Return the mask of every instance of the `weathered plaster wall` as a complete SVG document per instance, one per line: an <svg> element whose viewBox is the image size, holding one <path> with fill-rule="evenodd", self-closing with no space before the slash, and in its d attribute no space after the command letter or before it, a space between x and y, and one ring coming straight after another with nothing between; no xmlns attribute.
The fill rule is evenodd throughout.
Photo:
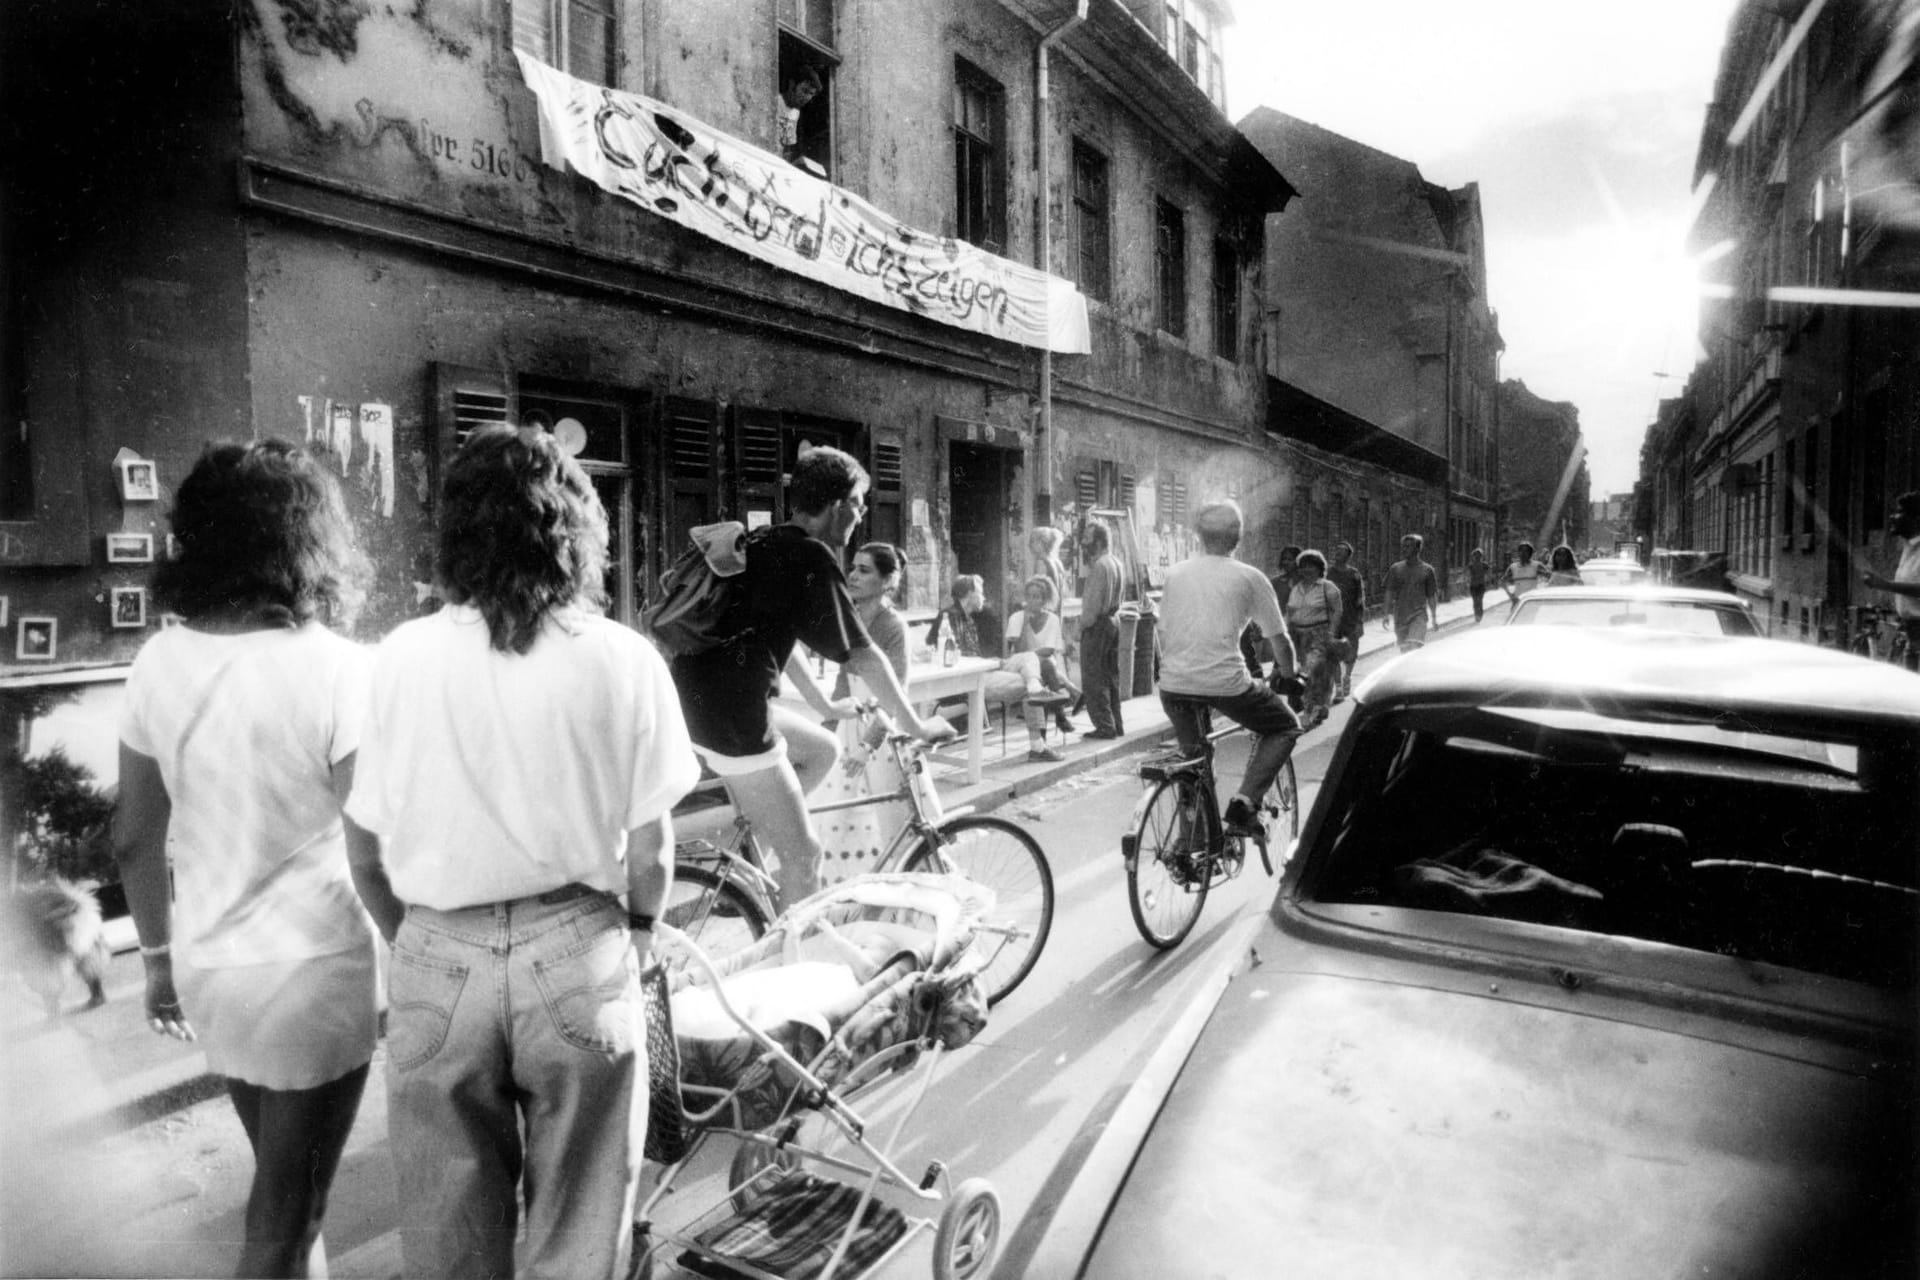
<svg viewBox="0 0 1920 1280"><path fill-rule="evenodd" d="M232 213L233 102L230 81L191 70L230 62L231 32L225 13L208 4L148 9L47 3L10 7L5 77L9 110L29 102L32 127L16 132L7 197L22 307L25 380L23 411L34 457L37 518L0 525L8 619L0 635L0 672L128 660L159 619L149 600L147 627L114 628L109 613L111 589L148 587L153 564L106 561L107 534L147 534L162 555L172 493L208 440L247 435L241 230ZM113 459L124 448L156 462L160 496L151 501L122 501ZM53 662L16 661L18 620L37 616L58 621Z"/></svg>

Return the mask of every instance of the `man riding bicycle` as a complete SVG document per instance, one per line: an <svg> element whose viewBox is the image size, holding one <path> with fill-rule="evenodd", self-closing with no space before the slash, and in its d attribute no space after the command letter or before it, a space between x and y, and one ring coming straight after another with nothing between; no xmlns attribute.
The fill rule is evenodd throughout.
<svg viewBox="0 0 1920 1280"><path fill-rule="evenodd" d="M1251 621L1273 647L1276 681L1297 685L1295 653L1273 586L1260 571L1231 557L1242 536L1243 518L1238 504L1229 500L1210 503L1198 511L1194 525L1202 551L1168 572L1159 612L1160 696L1184 756L1195 756L1207 749L1206 712L1215 709L1255 734L1255 744L1239 790L1229 803L1224 817L1229 834L1258 836L1260 801L1288 759L1302 727L1294 710L1275 690L1251 676L1240 647L1240 636Z"/></svg>
<svg viewBox="0 0 1920 1280"><path fill-rule="evenodd" d="M748 541L740 605L725 623L731 638L706 652L676 656L670 666L692 742L705 764L721 778L740 813L779 858L777 877L784 907L815 891L822 848L803 797L824 779L838 757L835 736L795 711L775 704L783 669L812 707L824 716L851 717L858 707L830 702L796 648L796 640L862 679L899 725L928 743L948 740L954 732L944 719L918 717L885 656L874 646L849 593L840 555L865 513L869 476L851 456L837 449L816 446L798 458L786 491L791 518Z"/></svg>

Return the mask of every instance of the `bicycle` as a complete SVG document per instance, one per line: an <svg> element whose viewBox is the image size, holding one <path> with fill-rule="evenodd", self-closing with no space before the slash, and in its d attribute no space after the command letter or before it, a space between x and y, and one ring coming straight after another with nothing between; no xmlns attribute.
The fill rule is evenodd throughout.
<svg viewBox="0 0 1920 1280"><path fill-rule="evenodd" d="M967 807L944 811L926 759L927 745L895 729L881 711L871 708L861 711L868 750L891 749L906 784L896 791L809 806L808 813L819 814L904 800L910 815L877 860L873 870L958 874L995 892L995 911L976 931L993 948L981 975L991 1005L1018 987L1031 971L1050 934L1055 904L1054 882L1047 858L1032 834L1008 819L972 813ZM779 912L779 892L746 817L736 816L732 841L722 846L701 838L677 843L675 878L662 918L696 940L710 955L730 954L763 935Z"/></svg>
<svg viewBox="0 0 1920 1280"><path fill-rule="evenodd" d="M1916 650L1896 610L1878 605L1857 605L1850 608L1850 618L1848 651L1856 655L1884 661L1913 670L1920 670L1920 650Z"/></svg>
<svg viewBox="0 0 1920 1280"><path fill-rule="evenodd" d="M1190 933L1212 888L1237 877L1244 866L1246 837L1225 830L1212 769L1213 743L1243 729L1236 724L1212 731L1210 715L1203 713L1207 744L1201 753L1187 758L1176 751L1147 759L1140 768L1140 778L1149 785L1136 806L1132 831L1121 839L1133 921L1144 940L1161 951L1175 947ZM1287 758L1261 806L1261 834L1253 838L1268 876L1275 874L1265 822L1273 819L1289 844L1299 833L1299 804L1297 778L1291 757Z"/></svg>

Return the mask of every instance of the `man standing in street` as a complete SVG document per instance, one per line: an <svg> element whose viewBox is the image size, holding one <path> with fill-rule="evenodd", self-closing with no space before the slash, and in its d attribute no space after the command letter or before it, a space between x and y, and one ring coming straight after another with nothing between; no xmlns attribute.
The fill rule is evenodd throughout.
<svg viewBox="0 0 1920 1280"><path fill-rule="evenodd" d="M1242 535L1243 519L1237 503L1219 500L1200 509L1194 524L1202 550L1168 572L1161 603L1159 691L1184 756L1196 756L1207 750L1207 712L1219 711L1255 734L1255 743L1239 790L1229 802L1224 817L1230 834L1257 835L1261 800L1291 754L1301 729L1298 717L1280 694L1251 676L1238 648L1240 636L1251 621L1275 653L1275 677L1284 680L1296 675L1295 651L1270 582L1256 569L1231 557Z"/></svg>
<svg viewBox="0 0 1920 1280"><path fill-rule="evenodd" d="M1336 628L1334 660L1336 664L1337 684L1333 700L1337 703L1350 696L1352 671L1358 655L1358 646L1364 627L1366 601L1363 574L1351 564L1354 551L1352 544L1344 540L1337 543L1333 550L1333 562L1327 573L1328 581L1339 591L1342 602L1342 616Z"/></svg>
<svg viewBox="0 0 1920 1280"><path fill-rule="evenodd" d="M1915 655L1920 653L1920 489L1900 495L1895 501L1895 514L1888 531L1900 542L1900 558L1891 579L1869 571L1863 577L1868 588L1894 595L1894 608L1908 640L1909 666L1913 664Z"/></svg>
<svg viewBox="0 0 1920 1280"><path fill-rule="evenodd" d="M1111 536L1104 522L1089 519L1082 533L1082 548L1089 566L1082 590L1081 635L1082 686L1085 703L1094 727L1083 735L1091 739L1116 739L1123 736L1119 680L1117 612L1121 602L1123 571L1121 563L1111 550Z"/></svg>
<svg viewBox="0 0 1920 1280"><path fill-rule="evenodd" d="M1437 579L1433 568L1420 558L1425 539L1416 534L1406 534L1401 541L1403 558L1389 567L1386 585L1387 624L1394 630L1400 651L1408 651L1424 644L1430 625L1437 629Z"/></svg>

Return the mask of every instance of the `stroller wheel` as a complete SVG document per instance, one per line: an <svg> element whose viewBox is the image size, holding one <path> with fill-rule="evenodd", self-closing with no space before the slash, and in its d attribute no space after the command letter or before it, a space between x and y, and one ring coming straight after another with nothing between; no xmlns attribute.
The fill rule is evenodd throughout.
<svg viewBox="0 0 1920 1280"><path fill-rule="evenodd" d="M772 1169L791 1170L798 1166L798 1159L790 1149L773 1147L767 1143L743 1137L731 1161L729 1177L730 1196L735 1211L744 1214L750 1211L765 1194L768 1186L775 1178L768 1171Z"/></svg>
<svg viewBox="0 0 1920 1280"><path fill-rule="evenodd" d="M941 1215L934 1244L933 1267L936 1280L964 1280L987 1275L994 1259L1001 1220L1001 1208L997 1195L986 1180L972 1177L956 1187Z"/></svg>

